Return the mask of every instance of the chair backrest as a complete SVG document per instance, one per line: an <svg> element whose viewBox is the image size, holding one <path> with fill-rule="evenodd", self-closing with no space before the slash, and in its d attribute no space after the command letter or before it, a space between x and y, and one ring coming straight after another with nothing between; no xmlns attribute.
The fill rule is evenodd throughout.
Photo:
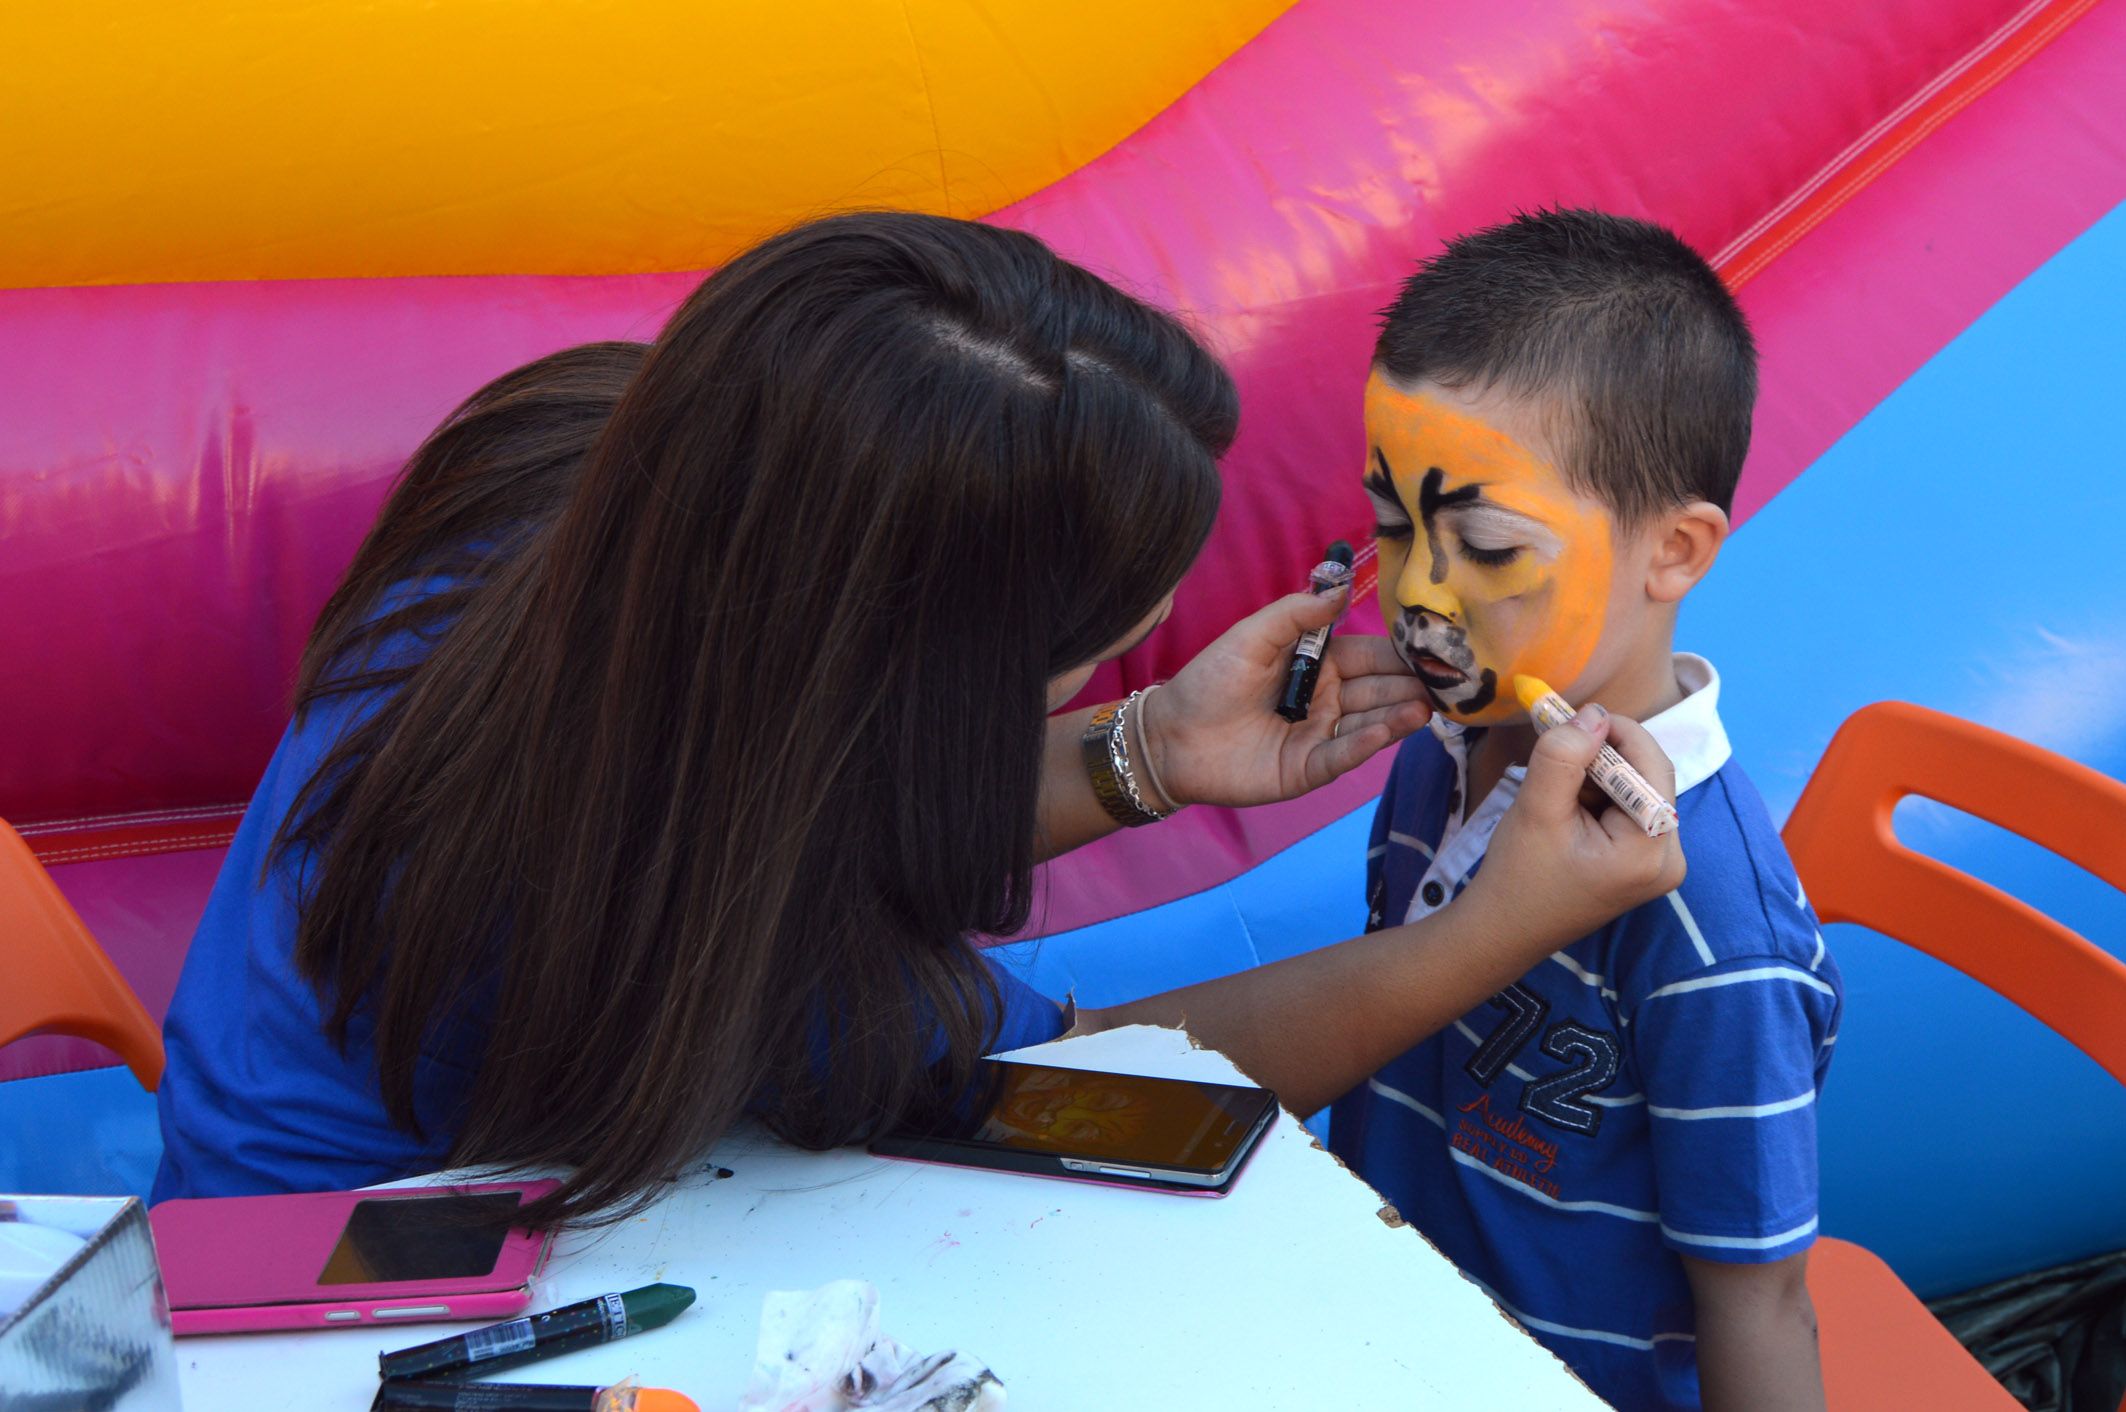
<svg viewBox="0 0 2126 1412"><path fill-rule="evenodd" d="M1887 702L1863 707L1836 733L1783 830L1784 842L1821 920L1856 923L1900 940L1966 973L2042 1020L2126 1085L2126 965L2069 928L1997 888L1905 847L1894 834L1892 812L1900 799L1915 794L1962 810L2038 843L2121 889L2126 889L2126 786L2089 768L1999 732L1909 703Z"/></svg>
<svg viewBox="0 0 2126 1412"><path fill-rule="evenodd" d="M0 986L0 1046L35 1033L69 1035L92 1040L117 1053L146 1090L155 1090L164 1066L164 1053L159 1028L20 835L4 821L0 821L0 957L4 957L6 979Z"/></svg>

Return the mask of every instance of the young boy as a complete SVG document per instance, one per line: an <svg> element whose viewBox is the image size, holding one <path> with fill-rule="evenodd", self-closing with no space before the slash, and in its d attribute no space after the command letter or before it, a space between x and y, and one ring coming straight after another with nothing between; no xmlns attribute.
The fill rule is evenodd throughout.
<svg viewBox="0 0 2126 1412"><path fill-rule="evenodd" d="M1641 721L1674 762L1687 881L1563 949L1439 1035L1392 1061L1333 1108L1332 1148L1600 1394L1620 1408L1821 1409L1823 1396L1803 1265L1818 1222L1814 1102L1839 1028L1839 977L1763 804L1734 761L1717 712L1718 676L1704 659L1671 652L1677 604L1715 563L1747 444L1755 389L1754 345L1742 315L1710 266L1670 233L1641 222L1577 210L1532 214L1457 240L1410 279L1385 317L1366 394L1366 488L1377 509L1381 600L1397 650L1433 696L1433 729L1404 743L1376 815L1369 864L1370 927L1396 926L1446 907L1474 874L1520 780L1535 737L1512 687L1516 673L1539 677L1585 711L1604 706Z"/></svg>

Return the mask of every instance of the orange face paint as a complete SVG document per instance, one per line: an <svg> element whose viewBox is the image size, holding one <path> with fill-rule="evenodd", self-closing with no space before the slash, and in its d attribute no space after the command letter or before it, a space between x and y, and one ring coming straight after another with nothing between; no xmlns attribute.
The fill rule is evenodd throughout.
<svg viewBox="0 0 2126 1412"><path fill-rule="evenodd" d="M1523 714L1508 684L1518 674L1571 683L1584 671L1602 634L1613 569L1613 518L1601 504L1573 489L1556 466L1489 422L1433 396L1399 390L1376 371L1366 387L1365 416L1369 447L1364 477L1379 520L1379 593L1394 646L1451 720L1491 725Z"/></svg>

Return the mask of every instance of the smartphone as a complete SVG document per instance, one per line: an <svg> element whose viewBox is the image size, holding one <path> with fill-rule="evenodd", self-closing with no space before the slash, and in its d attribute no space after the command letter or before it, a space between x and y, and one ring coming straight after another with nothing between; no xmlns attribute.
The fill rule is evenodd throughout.
<svg viewBox="0 0 2126 1412"><path fill-rule="evenodd" d="M532 1282L546 1259L550 1235L517 1227L520 1206L557 1188L554 1180L434 1188L168 1200L149 1212L175 1333L180 1335L508 1317L529 1306Z"/></svg>
<svg viewBox="0 0 2126 1412"><path fill-rule="evenodd" d="M872 1141L869 1150L879 1156L1039 1175L1199 1196L1224 1196L1276 1116L1278 1103L1270 1091L1246 1086L1062 1068L1012 1061L985 1060L978 1081L968 1096L951 1110L909 1123Z"/></svg>

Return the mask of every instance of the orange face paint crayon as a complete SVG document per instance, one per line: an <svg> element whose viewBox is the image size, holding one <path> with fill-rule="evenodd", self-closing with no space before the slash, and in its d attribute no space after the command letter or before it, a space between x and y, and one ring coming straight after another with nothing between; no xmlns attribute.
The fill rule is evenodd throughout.
<svg viewBox="0 0 2126 1412"><path fill-rule="evenodd" d="M1680 820L1676 808L1611 747L1604 745L1588 771L1593 781L1651 837L1660 837L1677 831ZM1513 681L1515 692L1539 734L1573 719L1576 711L1541 679L1517 674Z"/></svg>

